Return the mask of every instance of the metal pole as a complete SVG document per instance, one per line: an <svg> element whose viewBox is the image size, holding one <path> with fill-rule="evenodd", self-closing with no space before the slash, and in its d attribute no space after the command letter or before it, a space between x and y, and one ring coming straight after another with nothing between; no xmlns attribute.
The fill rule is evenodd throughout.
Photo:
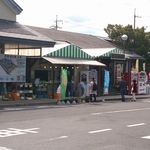
<svg viewBox="0 0 150 150"><path fill-rule="evenodd" d="M135 30L136 18L136 9L134 9L134 30Z"/></svg>

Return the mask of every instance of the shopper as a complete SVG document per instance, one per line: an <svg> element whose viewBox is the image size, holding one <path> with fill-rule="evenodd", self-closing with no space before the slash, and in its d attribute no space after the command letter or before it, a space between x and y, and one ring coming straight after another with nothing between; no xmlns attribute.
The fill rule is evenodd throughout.
<svg viewBox="0 0 150 150"><path fill-rule="evenodd" d="M132 97L131 101L136 101L136 96L135 96L137 92L137 84L136 80L133 80L132 83L132 90L131 88L132 93Z"/></svg>
<svg viewBox="0 0 150 150"><path fill-rule="evenodd" d="M126 82L122 76L120 83L120 90L121 98L122 102L125 102L125 98L126 88Z"/></svg>
<svg viewBox="0 0 150 150"><path fill-rule="evenodd" d="M72 81L68 81L67 88L67 97L73 97L73 81L71 80Z"/></svg>
<svg viewBox="0 0 150 150"><path fill-rule="evenodd" d="M79 96L81 97L85 97L85 85L84 81L81 81L79 84Z"/></svg>
<svg viewBox="0 0 150 150"><path fill-rule="evenodd" d="M97 90L97 86L96 82L94 78L93 77L90 83L90 102L92 102L93 101L92 97L93 99L94 97L94 102L96 102Z"/></svg>

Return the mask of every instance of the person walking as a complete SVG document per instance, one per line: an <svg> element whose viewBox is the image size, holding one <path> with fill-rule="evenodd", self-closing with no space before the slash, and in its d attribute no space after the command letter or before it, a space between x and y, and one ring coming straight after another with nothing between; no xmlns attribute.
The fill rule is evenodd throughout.
<svg viewBox="0 0 150 150"><path fill-rule="evenodd" d="M80 87L78 87L79 89L79 97L85 97L85 85L84 81L81 81L78 86Z"/></svg>
<svg viewBox="0 0 150 150"><path fill-rule="evenodd" d="M125 102L125 98L126 88L126 82L122 76L120 83L119 87L120 85L120 90L121 98L122 102Z"/></svg>
<svg viewBox="0 0 150 150"><path fill-rule="evenodd" d="M92 102L93 101L92 97L93 99L94 97L94 102L96 102L97 90L97 86L96 82L94 78L93 77L90 83L90 88L89 86L90 90L89 92L90 94L90 102Z"/></svg>
<svg viewBox="0 0 150 150"><path fill-rule="evenodd" d="M133 80L132 83L132 91L131 89L132 93L132 97L131 101L136 101L136 96L135 96L137 92L137 84L136 80Z"/></svg>

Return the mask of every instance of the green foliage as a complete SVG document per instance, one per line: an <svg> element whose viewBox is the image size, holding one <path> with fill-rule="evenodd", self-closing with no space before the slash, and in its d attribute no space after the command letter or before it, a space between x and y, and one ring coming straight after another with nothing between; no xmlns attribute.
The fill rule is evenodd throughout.
<svg viewBox="0 0 150 150"><path fill-rule="evenodd" d="M150 33L146 33L144 27L133 29L132 25L129 25L125 26L114 24L116 25L108 24L107 28L104 29L104 30L108 35L109 38L113 40L111 41L118 46L122 48L123 48L123 42L121 38L122 35L125 34L129 37L128 38L125 45L126 45L126 49L135 51L138 54L144 57L147 65L147 70L150 70L150 54L147 53L150 52Z"/></svg>

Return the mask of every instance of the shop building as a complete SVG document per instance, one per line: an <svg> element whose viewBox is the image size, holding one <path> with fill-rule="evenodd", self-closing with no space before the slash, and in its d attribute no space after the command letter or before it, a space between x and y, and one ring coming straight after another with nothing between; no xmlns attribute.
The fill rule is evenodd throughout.
<svg viewBox="0 0 150 150"><path fill-rule="evenodd" d="M132 51L122 49L114 45L108 40L101 37L90 35L78 33L69 32L51 29L43 28L28 26L30 28L52 39L56 41L56 43L55 47L47 51L54 51L59 49L59 46L65 47L65 44L72 44L78 46L84 52L90 56L95 60L103 63L107 66L106 67L102 69L107 69L110 73L110 85L109 89L110 93L117 92L119 91L118 86L119 81L121 80L121 76L124 74L130 76L136 65L138 65L135 63L139 60L140 63L142 63L144 58ZM101 88L102 90L101 95L103 92L103 74L104 70L100 75L101 77L101 83L102 81ZM57 51L57 55L55 51L55 57L57 57L59 51ZM54 57L54 52L53 54L47 56L52 57ZM46 54L46 52L42 54Z"/></svg>
<svg viewBox="0 0 150 150"><path fill-rule="evenodd" d="M132 69L128 67L128 62L129 59L126 57L125 56L124 50L119 48L115 46L110 42L106 40L103 38L85 34L69 32L51 29L43 28L28 26L30 28L52 39L56 41L56 44L54 48L47 50L47 54L48 52L49 51L55 51L59 49L59 46L65 47L66 46L67 48L67 44L71 44L75 45L81 49L82 51L90 56L95 60L103 63L106 64L106 67L102 69L101 76L101 85L100 90L101 88L101 94L103 94L103 85L104 79L103 77L104 71L102 70L107 69L110 73L110 86L111 84L109 91L113 91L118 85L119 80L120 82L121 76L124 72L124 68L126 68L128 70ZM57 57L59 51L58 50L56 54L56 52L51 54L52 55L48 55L48 57L53 57L55 53L55 57ZM44 52L43 55L45 55L46 54L46 50L45 52L43 51ZM135 55L136 54L132 55L132 53L130 57Z"/></svg>

